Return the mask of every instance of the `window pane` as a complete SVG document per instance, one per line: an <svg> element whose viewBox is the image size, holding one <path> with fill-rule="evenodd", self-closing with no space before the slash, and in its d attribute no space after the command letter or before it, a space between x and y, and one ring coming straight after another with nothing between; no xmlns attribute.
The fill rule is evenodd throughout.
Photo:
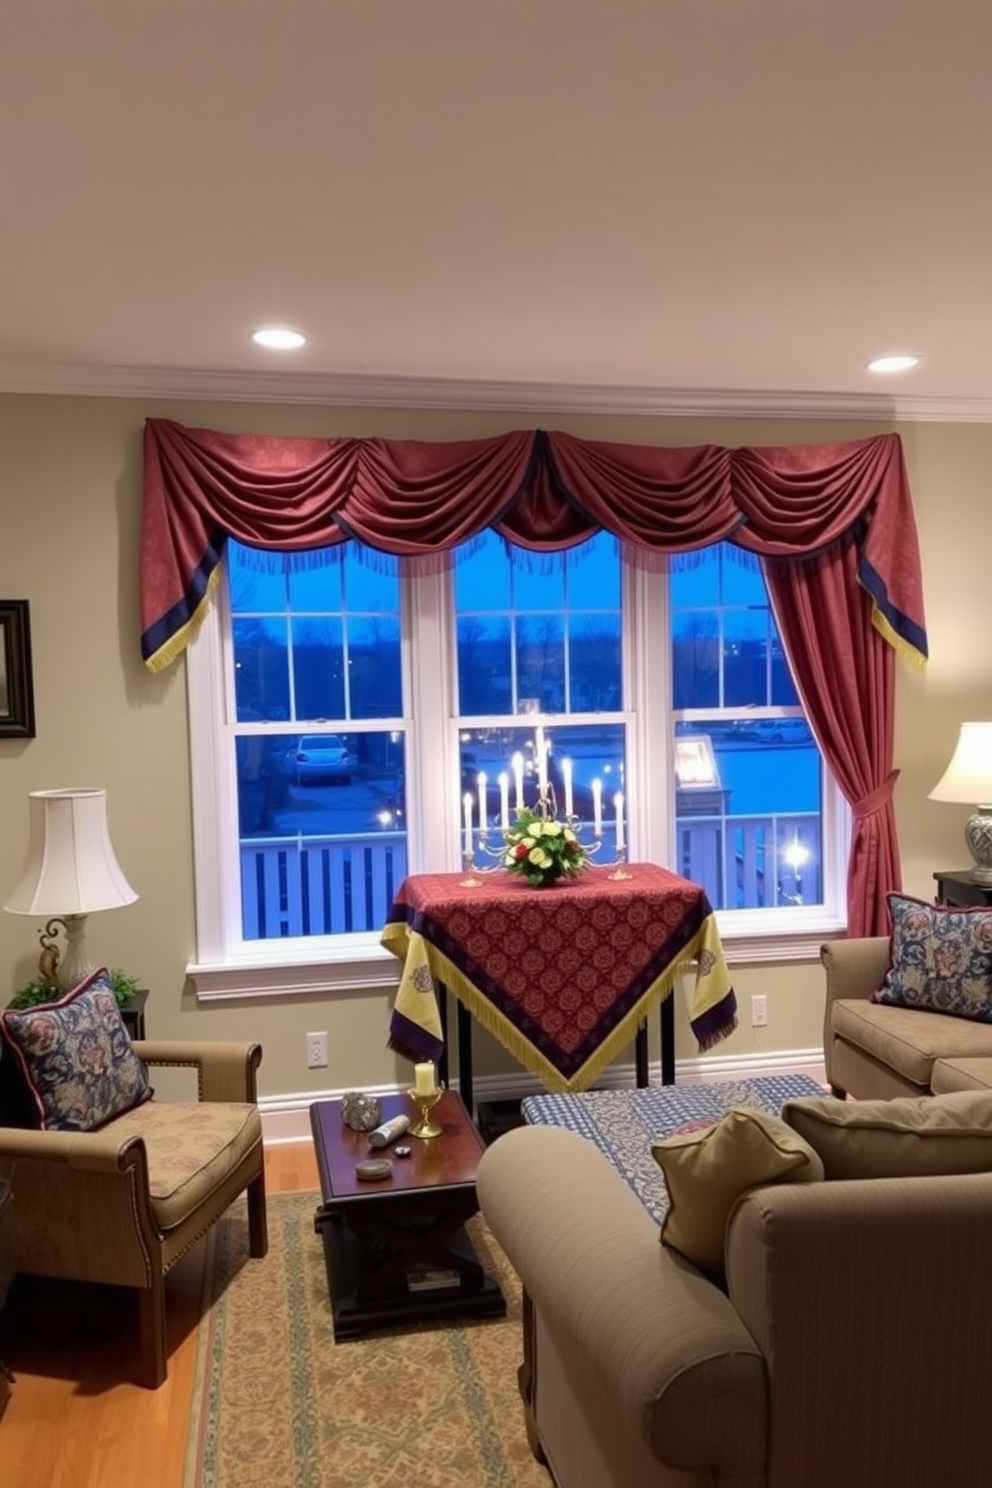
<svg viewBox="0 0 992 1488"><path fill-rule="evenodd" d="M233 635L236 710L239 721L284 720L290 717L289 672L287 650L287 627L284 619L245 618L233 620Z"/></svg>
<svg viewBox="0 0 992 1488"><path fill-rule="evenodd" d="M717 707L720 701L719 622L716 614L695 610L673 612L671 622L672 650L673 703L676 709Z"/></svg>
<svg viewBox="0 0 992 1488"><path fill-rule="evenodd" d="M284 613L286 606L286 577L283 565L270 554L255 551L229 538L224 548L224 562L228 583L230 606L233 613Z"/></svg>
<svg viewBox="0 0 992 1488"><path fill-rule="evenodd" d="M243 935L248 940L288 936L333 934L380 929L407 867L403 796L404 760L403 735L395 731L334 733L328 730L301 734L242 734L235 741L241 843L240 847Z"/></svg>
<svg viewBox="0 0 992 1488"><path fill-rule="evenodd" d="M354 719L369 719L379 717L400 717L402 713L401 633L398 615L384 614L360 617L349 622L350 646L348 660L348 677L350 696L348 716Z"/></svg>
<svg viewBox="0 0 992 1488"><path fill-rule="evenodd" d="M341 617L308 617L293 620L293 659L296 693L296 717L303 719L320 719L343 718L347 716L344 673L345 665L343 637L343 622Z"/></svg>
<svg viewBox="0 0 992 1488"><path fill-rule="evenodd" d="M805 720L792 718L745 721L680 722L676 726L676 808L678 854L677 871L703 884L715 908L730 909L821 903L823 899L821 822L823 781L820 755Z"/></svg>
<svg viewBox="0 0 992 1488"><path fill-rule="evenodd" d="M510 713L514 711L512 704L512 651L510 621L507 617L485 618L477 613L459 617L457 624L457 641L459 680L462 713L473 715Z"/></svg>
<svg viewBox="0 0 992 1488"><path fill-rule="evenodd" d="M726 609L723 620L724 707L765 706L769 700L768 643L768 609Z"/></svg>
<svg viewBox="0 0 992 1488"><path fill-rule="evenodd" d="M293 555L296 560L291 567L289 575L289 607L297 614L304 612L339 611L342 606L342 585L343 547L322 550L318 553Z"/></svg>
<svg viewBox="0 0 992 1488"><path fill-rule="evenodd" d="M618 606L615 612L598 615L571 615L568 626L570 695L568 712L618 711L622 706L622 653L621 618Z"/></svg>
<svg viewBox="0 0 992 1488"><path fill-rule="evenodd" d="M517 645L518 696L521 703L525 700L540 712L563 712L565 707L565 661L563 623L560 615L547 613L519 618L516 629Z"/></svg>

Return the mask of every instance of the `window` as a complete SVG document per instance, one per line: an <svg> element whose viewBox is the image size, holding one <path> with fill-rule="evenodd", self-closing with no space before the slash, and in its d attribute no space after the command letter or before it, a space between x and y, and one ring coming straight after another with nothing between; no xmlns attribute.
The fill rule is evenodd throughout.
<svg viewBox="0 0 992 1488"><path fill-rule="evenodd" d="M496 858L499 822L513 802L519 769L524 797L532 790L543 747L558 811L569 805L588 839L601 811L600 861L611 861L622 820L632 857L660 861L704 884L727 936L762 934L761 954L808 954L810 941L841 922L847 824L793 690L759 567L727 544L674 560L670 576L625 567L615 539L604 533L570 552L532 555L488 533L456 554L451 574L400 580L395 564L352 543L308 554L256 553L229 540L219 602L188 655L199 944L193 975L203 995L237 995L274 986L381 985L387 957L378 938L395 889L407 871L459 867L465 797L470 799L473 850Z"/></svg>

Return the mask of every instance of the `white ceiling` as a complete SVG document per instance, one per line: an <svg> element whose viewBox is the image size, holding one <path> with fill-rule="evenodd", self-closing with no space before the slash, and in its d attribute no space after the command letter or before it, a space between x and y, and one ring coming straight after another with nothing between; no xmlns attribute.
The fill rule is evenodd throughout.
<svg viewBox="0 0 992 1488"><path fill-rule="evenodd" d="M689 408L890 408L905 415L992 418L992 4L984 0L173 0L2 0L0 37L0 389L203 395L422 403L462 401ZM297 326L311 337L303 352L274 356L249 342L250 329L271 321ZM869 356L908 349L926 358L915 372L879 380L863 370Z"/></svg>

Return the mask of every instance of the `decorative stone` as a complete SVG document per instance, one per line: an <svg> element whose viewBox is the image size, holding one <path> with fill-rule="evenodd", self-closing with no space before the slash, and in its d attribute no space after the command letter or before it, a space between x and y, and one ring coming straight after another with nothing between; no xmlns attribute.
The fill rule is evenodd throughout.
<svg viewBox="0 0 992 1488"><path fill-rule="evenodd" d="M391 1177L392 1165L390 1161L383 1159L370 1159L361 1161L356 1164L356 1176L359 1180L372 1182L379 1181Z"/></svg>
<svg viewBox="0 0 992 1488"><path fill-rule="evenodd" d="M381 1104L379 1098L373 1095L361 1092L346 1092L342 1098L342 1118L345 1124L355 1131L372 1131L381 1123Z"/></svg>

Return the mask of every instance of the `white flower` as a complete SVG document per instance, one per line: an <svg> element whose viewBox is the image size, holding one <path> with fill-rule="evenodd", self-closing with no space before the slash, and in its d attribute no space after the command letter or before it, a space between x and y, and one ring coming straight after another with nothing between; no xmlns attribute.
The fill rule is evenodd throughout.
<svg viewBox="0 0 992 1488"><path fill-rule="evenodd" d="M557 821L550 821L544 824L544 835L551 837L555 837L561 835L563 829L561 824Z"/></svg>
<svg viewBox="0 0 992 1488"><path fill-rule="evenodd" d="M529 830L532 837L536 838L548 831L548 825L540 821L536 821L530 825Z"/></svg>
<svg viewBox="0 0 992 1488"><path fill-rule="evenodd" d="M553 860L549 854L540 846L536 846L528 853L528 860L536 866L543 869L551 866Z"/></svg>

